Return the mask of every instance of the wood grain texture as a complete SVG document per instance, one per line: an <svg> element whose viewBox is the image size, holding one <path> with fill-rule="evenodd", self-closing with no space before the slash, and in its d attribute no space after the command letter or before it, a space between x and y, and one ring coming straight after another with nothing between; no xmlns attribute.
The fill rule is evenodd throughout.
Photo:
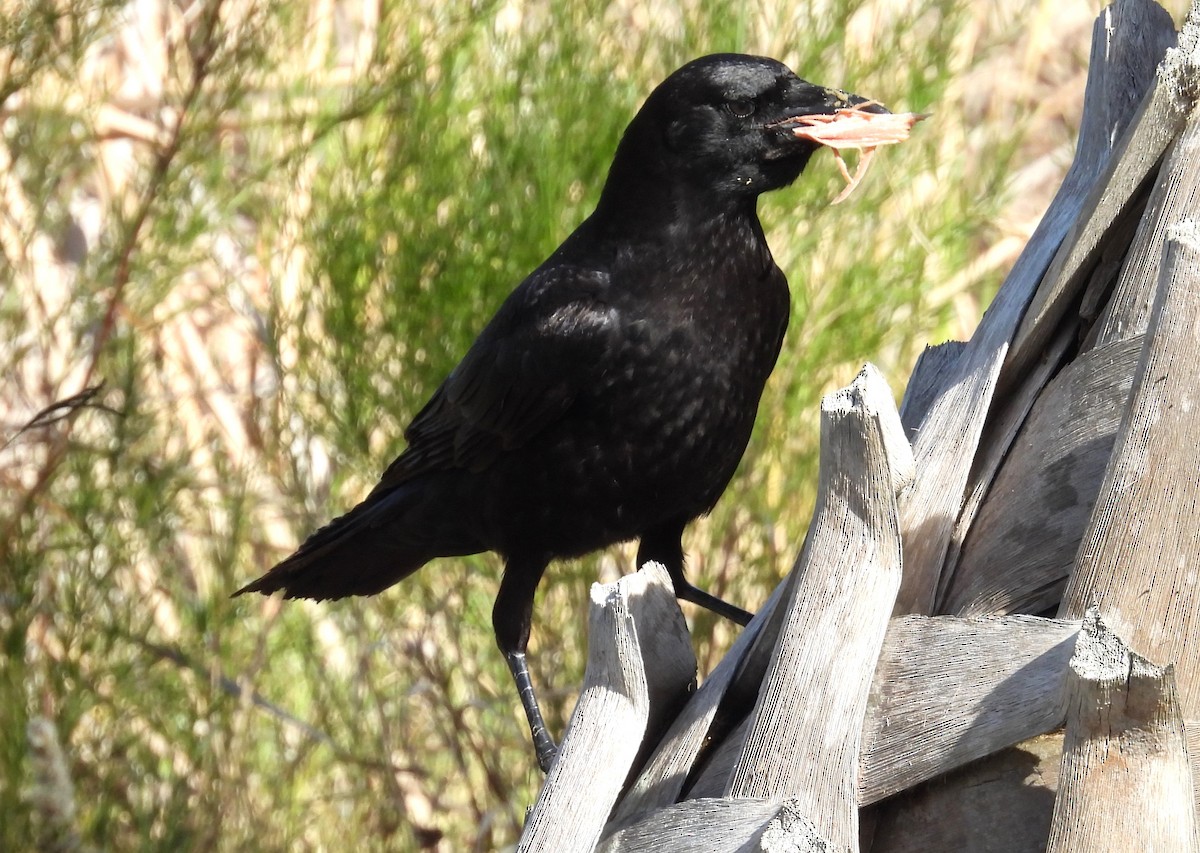
<svg viewBox="0 0 1200 853"><path fill-rule="evenodd" d="M1057 607L1098 494L1127 402L1142 344L1141 336L1130 340L1110 342L1086 353L1064 368L1043 390L998 472L960 550L956 568L938 605L939 612L967 616L1014 613L1039 613Z"/></svg>
<svg viewBox="0 0 1200 853"><path fill-rule="evenodd" d="M799 560L797 566L777 587L743 633L679 715L614 813L613 826L623 826L640 814L674 803L681 797L689 774L695 765L708 763L703 751L712 742L724 743L755 702L765 675L772 660L788 610L780 604L791 600L791 591L801 573ZM911 486L915 478L911 449L898 418L887 417L879 419L880 435L892 478L892 490L897 500ZM725 769L721 779L710 788L712 796L720 796L735 756L729 756L722 765ZM873 366L867 364L863 374L878 392L882 392L882 378ZM735 745L739 751L745 739L744 728ZM810 523L809 537L818 526Z"/></svg>
<svg viewBox="0 0 1200 853"><path fill-rule="evenodd" d="M666 571L657 563L647 563L640 571L607 585L592 585L589 630L589 655L582 690L557 756L520 839L518 850L573 853L593 850L637 754L655 707L674 706L680 694L687 691L695 676L696 664L685 622Z"/></svg>
<svg viewBox="0 0 1200 853"><path fill-rule="evenodd" d="M839 853L798 809L796 802L750 798L723 798L690 800L657 811L652 815L605 838L596 853L759 853L828 853Z"/></svg>
<svg viewBox="0 0 1200 853"><path fill-rule="evenodd" d="M687 794L688 798L718 798L724 795L729 781L740 758L748 735L751 718L747 716L740 719L727 735L706 757L705 763L700 767L694 783Z"/></svg>
<svg viewBox="0 0 1200 853"><path fill-rule="evenodd" d="M1127 397L1132 371L1119 375L1129 351L1121 336L1142 334L1157 274L1164 223L1178 220L1195 193L1166 190L1182 183L1168 174L1181 169L1194 178L1200 171L1185 166L1197 153L1182 139L1171 146L1170 162L1159 178L1144 220L1141 185L1156 174L1159 155L1183 122L1179 66L1188 52L1177 50L1160 74L1085 213L1051 265L1022 327L1024 333L1041 323L1030 339L1043 348L1036 361L1012 353L1001 380L999 414L984 432L982 462L976 466L943 573L937 608L938 613L1040 612L1057 604L1088 514L1091 510L1115 432L1115 420ZM1040 394L1034 422L1021 427L1021 442L1012 448L1001 427L1024 419L1023 399L1040 388L1040 373L1054 367L1052 354L1083 335L1085 324L1112 290L1120 274L1102 329L1093 333L1090 343L1104 352L1066 367L1051 393ZM1163 10L1131 3L1121 11L1132 37L1113 43L1124 52L1136 48L1129 66L1138 79L1148 81L1153 57L1161 55L1175 39ZM1087 284L1086 306L1075 312L1069 310ZM1115 383L1106 388L1081 376L1081 370L1096 380ZM1022 366L1025 376L1012 377L1013 365ZM990 474L999 464L1004 470L997 481ZM1088 395L1072 406L1073 391ZM986 513L979 502L986 487ZM1052 340L1052 323L1059 324Z"/></svg>
<svg viewBox="0 0 1200 853"><path fill-rule="evenodd" d="M1200 338L1200 228L1190 223L1173 228L1167 241L1158 292L1127 410L1097 503L1081 545L1061 610L1064 616L1078 618L1091 604L1098 604L1106 622L1139 654L1151 660L1173 663L1185 717L1200 717L1200 594L1196 588L1200 566L1200 475L1200 419L1195 411L1200 402L1200 362L1195 357Z"/></svg>
<svg viewBox="0 0 1200 853"><path fill-rule="evenodd" d="M1135 36L1141 22L1164 14L1151 0L1120 0L1100 14L1094 27L1090 70L1076 157L1050 207L989 308L975 334L955 360L952 373L940 384L944 390L929 406L914 443L918 475L916 486L901 508L905 561L904 579L897 603L897 613L932 613L945 554L964 500L964 493L1000 371L1011 341L1053 257L1083 210L1108 162L1135 103L1141 99L1140 76L1131 70L1145 63L1143 40Z"/></svg>
<svg viewBox="0 0 1200 853"><path fill-rule="evenodd" d="M927 346L919 356L910 375L899 411L901 419L910 441L914 441L918 432L934 401L945 392L945 382L955 374L954 367L967 343L960 341L947 341L940 344Z"/></svg>
<svg viewBox="0 0 1200 853"><path fill-rule="evenodd" d="M835 846L850 848L858 836L856 791L859 743L870 683L900 579L900 541L895 489L903 480L905 440L887 382L869 365L850 386L822 401L822 434L817 506L813 526L795 571L798 575L785 624L751 718L745 745L726 787L726 796L795 797L799 808ZM888 435L899 436L902 445L887 449Z"/></svg>
<svg viewBox="0 0 1200 853"><path fill-rule="evenodd" d="M1060 726L1065 714L1062 683L1080 623L1021 616L972 619L909 616L893 619L876 670L864 730L859 779L859 802L865 806L999 750Z"/></svg>
<svg viewBox="0 0 1200 853"><path fill-rule="evenodd" d="M1182 132L1172 145L1155 184L1112 296L1098 324L1097 339L1099 344L1143 334L1148 326L1163 257L1162 248L1169 229L1179 222L1195 215L1200 206L1200 120L1194 112L1189 116Z"/></svg>
<svg viewBox="0 0 1200 853"><path fill-rule="evenodd" d="M698 759L710 736L710 729L732 683L744 677L748 668L755 668L746 661L753 648L761 646L769 654L778 636L784 613L780 603L786 600L791 587L786 579L776 589L673 722L630 789L622 798L611 820L615 827L628 824L640 815L675 803L680 797L689 772ZM765 658L752 688L756 692L767 664Z"/></svg>
<svg viewBox="0 0 1200 853"><path fill-rule="evenodd" d="M974 618L905 616L892 618L875 670L864 720L859 765L858 804L871 804L992 753L1060 725L1065 714L1061 687L1079 623L1026 616ZM746 741L749 721L745 720L711 753L688 796L699 798L720 796Z"/></svg>
<svg viewBox="0 0 1200 853"><path fill-rule="evenodd" d="M1057 733L1030 739L911 789L865 810L864 825L874 823L873 838L863 840L862 853L1043 853L1051 821L1061 755L1062 735Z"/></svg>
<svg viewBox="0 0 1200 853"><path fill-rule="evenodd" d="M1075 307L1084 288L1105 293L1111 288L1146 203L1147 190L1143 186L1154 172L1145 173L1144 150L1135 147L1101 152L1109 159L1032 299L1022 328L1036 328L1034 355L1009 352L1000 379L949 543L938 583L936 612L949 612L941 606L962 564L962 548L1020 429L1049 379L1058 372L1068 353L1076 349L1090 321ZM1111 149L1124 122L1155 81L1155 65L1176 38L1169 15L1150 0L1128 0L1110 7L1099 17L1106 37L1093 39L1093 60L1098 50L1104 49L1106 61L1087 81L1095 109L1085 114L1085 121L1111 129L1108 142ZM1122 166L1122 158L1133 161L1133 166ZM1038 319L1033 327L1027 325L1031 316Z"/></svg>
<svg viewBox="0 0 1200 853"><path fill-rule="evenodd" d="M1191 776L1184 731L1171 668L1155 666L1133 652L1101 622L1095 609L1087 615L1070 668L1070 703L1058 790L1047 849L1049 853L1126 853L1149 851L1195 853L1198 849Z"/></svg>
<svg viewBox="0 0 1200 853"><path fill-rule="evenodd" d="M1094 37L1077 160L1084 155L1085 144L1093 150L1088 156L1098 168L1084 210L1056 256L1017 330L1001 382L1003 388L1027 372L1053 337L1064 315L1076 305L1098 256L1114 230L1142 197L1138 189L1155 175L1162 154L1178 133L1190 107L1189 97L1180 83L1181 72L1194 61L1188 51L1172 50L1177 38L1171 16L1152 0L1120 0L1101 12Z"/></svg>
<svg viewBox="0 0 1200 853"><path fill-rule="evenodd" d="M1067 352L1075 342L1076 329L1062 329L1048 346L1043 358L1030 370L1021 383L1006 394L996 397L980 438L980 445L969 475L960 511L953 528L938 581L934 614L946 613L941 604L962 565L961 552L964 540L974 527L978 512L991 490L995 477L1007 458L1012 445L1046 384L1059 368Z"/></svg>

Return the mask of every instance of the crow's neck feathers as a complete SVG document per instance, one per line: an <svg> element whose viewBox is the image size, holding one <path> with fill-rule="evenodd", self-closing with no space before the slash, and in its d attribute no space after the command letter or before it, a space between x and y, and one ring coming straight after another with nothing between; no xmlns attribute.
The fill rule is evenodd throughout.
<svg viewBox="0 0 1200 853"><path fill-rule="evenodd" d="M615 158L599 202L585 229L589 242L597 239L609 245L689 246L692 256L714 253L736 253L762 268L773 263L757 213L757 193L728 191L696 180L694 175L682 174L654 153L631 146L628 133Z"/></svg>

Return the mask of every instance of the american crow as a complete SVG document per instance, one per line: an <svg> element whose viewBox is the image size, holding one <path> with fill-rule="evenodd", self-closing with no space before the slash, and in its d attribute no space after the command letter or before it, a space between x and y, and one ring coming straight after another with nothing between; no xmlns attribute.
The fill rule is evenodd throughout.
<svg viewBox="0 0 1200 853"><path fill-rule="evenodd" d="M495 551L507 561L492 615L496 638L515 679L541 767L547 770L556 750L540 713L525 660L536 588L549 562L639 538L638 562L657 560L668 568L677 595L745 625L750 614L688 584L680 535L689 522L713 508L746 450L763 387L776 361L789 317L789 288L769 249L756 213L757 196L795 181L818 146L792 133L798 117L829 114L867 100L803 81L779 61L727 53L698 59L680 68L655 89L623 134L596 210L513 292L405 432L408 445L364 501L308 538L295 553L237 593L284 591L287 598L329 599L379 593L435 558Z"/></svg>

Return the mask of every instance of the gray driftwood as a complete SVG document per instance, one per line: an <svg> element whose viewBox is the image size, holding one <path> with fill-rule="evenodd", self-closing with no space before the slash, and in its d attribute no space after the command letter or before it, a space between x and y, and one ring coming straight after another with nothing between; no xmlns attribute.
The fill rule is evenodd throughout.
<svg viewBox="0 0 1200 853"><path fill-rule="evenodd" d="M1160 158L1182 127L1193 97L1184 81L1194 75L1196 22L1190 20L1179 48L1171 50L1177 39L1170 16L1152 0L1115 3L1103 12L1096 26L1117 27L1118 38L1094 38L1080 146L1080 150L1090 121L1122 128L1129 124L1128 133L1109 135L1105 143L1108 150L1081 215L1030 304L1014 340L1003 383L1028 371L1037 361L1081 291L1104 246L1132 210L1144 203L1144 191L1155 176ZM1094 83L1108 90L1097 110L1089 113L1087 101ZM1099 52L1107 54L1103 67L1112 71L1095 72Z"/></svg>
<svg viewBox="0 0 1200 853"><path fill-rule="evenodd" d="M778 605L788 597L792 585L786 581L778 585L769 599L689 701L659 743L634 784L622 799L613 817L614 824L621 825L644 813L676 803L680 798L688 775L710 736L712 724L733 682L744 677L747 668L755 665L747 661L756 648L765 649L768 656L778 636L784 610ZM755 693L767 666L765 661L757 667L758 677L753 686Z"/></svg>
<svg viewBox="0 0 1200 853"><path fill-rule="evenodd" d="M517 850L562 853L593 850L640 748L653 714L675 706L694 680L696 664L686 626L666 570L656 563L648 563L638 572L609 585L592 585L589 633L589 656L581 694L546 782L529 817Z"/></svg>
<svg viewBox="0 0 1200 853"><path fill-rule="evenodd" d="M1144 205L1147 184L1157 157L1146 163L1144 145L1130 145L1140 127L1178 126L1178 101L1154 98L1167 74L1156 76L1154 66L1176 39L1170 17L1151 0L1125 0L1104 11L1097 23L1104 36L1093 38L1093 62L1101 50L1107 60L1089 76L1078 160L1084 153L1084 139L1103 136L1104 146L1097 165L1100 169L1077 218L1033 296L1020 329L1030 330L1030 318L1040 318L1036 330L1023 337L1017 332L1018 348L1008 353L999 381L999 386L948 547L937 589L939 602L945 598L959 568L974 568L961 560L961 548L985 499L993 496L992 484L999 469L1008 462L1010 447L1042 390L1083 335L1081 313L1068 310L1088 282L1113 281ZM1036 340L1035 358L1027 358L1018 347ZM1140 120L1121 136L1140 99ZM1099 481L1084 488L1085 497L1094 498ZM1032 505L1019 500L1012 507L1018 514Z"/></svg>
<svg viewBox="0 0 1200 853"><path fill-rule="evenodd" d="M1062 749L1062 734L1056 733L1034 738L903 792L867 811L863 825L873 825L872 836L864 839L861 849L873 853L1044 853L1052 816Z"/></svg>
<svg viewBox="0 0 1200 853"><path fill-rule="evenodd" d="M1158 287L1128 409L1061 608L1063 614L1078 614L1097 603L1104 617L1138 654L1152 661L1173 663L1184 718L1194 731L1200 718L1200 597L1196 590L1196 567L1200 559L1200 528L1195 521L1200 510L1200 424L1194 412L1200 381L1195 320L1200 310L1200 232L1194 224L1176 224L1168 233Z"/></svg>
<svg viewBox="0 0 1200 853"><path fill-rule="evenodd" d="M1091 522L1084 537L1061 612L1077 619L1091 604L1099 604L1103 617L1139 654L1152 660L1174 662L1183 710L1188 719L1200 716L1200 595L1195 594L1200 557L1200 397L1200 363L1197 359L1197 318L1200 314L1200 229L1191 224L1175 226L1167 241L1158 292L1126 415Z"/></svg>
<svg viewBox="0 0 1200 853"><path fill-rule="evenodd" d="M1023 616L974 619L908 616L892 618L876 668L864 721L858 777L858 804L864 806L1061 725L1066 710L1061 685L1080 623ZM720 796L722 781L730 775L748 731L745 721L714 753L689 794L696 798Z"/></svg>
<svg viewBox="0 0 1200 853"><path fill-rule="evenodd" d="M1169 229L1181 221L1196 217L1200 195L1200 122L1191 106L1179 92L1181 82L1176 75L1174 86L1166 89L1173 99L1166 103L1158 125L1186 125L1170 147L1129 250L1129 255L1097 325L1096 334L1098 344L1138 336L1146 331L1161 269L1162 249ZM1186 29L1184 43L1172 55L1176 62L1200 62L1196 52L1200 47L1188 44L1200 34ZM1200 20L1192 25L1194 30L1200 30Z"/></svg>
<svg viewBox="0 0 1200 853"><path fill-rule="evenodd" d="M970 501L958 521L957 538L968 538L944 576L938 609L958 613L1008 612L1017 609L1033 612L1052 607L1058 600L1101 481L1132 378L1125 362L1132 352L1132 340L1146 331L1167 228L1194 210L1200 183L1196 160L1200 147L1200 123L1186 111L1191 95L1183 84L1189 67L1194 74L1196 21L1191 21L1179 48L1170 52L1129 133L1122 142L1087 216L1059 252L1022 326L1019 341L1042 348L1039 365L1030 366L1020 351L1012 352L1004 375L1029 373L1005 405L1010 410L1059 342L1078 340L1102 308L1103 314L1084 346L1092 349L1066 368L1040 398L1011 451L1000 436L985 436L991 454L1003 456L1003 468L993 482L982 472L973 476L973 494L988 493L977 517L971 517ZM1156 173L1157 158L1170 143L1170 153L1143 211L1140 202ZM1084 305L1074 314L1068 308L1085 288ZM1047 337L1053 323L1060 323L1059 337L1052 343ZM1114 239L1114 232L1137 229L1129 240ZM1146 49L1164 47L1169 40L1163 35ZM1144 40L1156 32L1144 28Z"/></svg>
<svg viewBox="0 0 1200 853"><path fill-rule="evenodd" d="M958 564L939 603L938 611L967 616L1021 612L1039 614L1058 605L1101 483L1130 392L1132 376L1142 346L1141 336L1099 346L1068 365L1044 388L1012 446L966 536L958 556Z"/></svg>
<svg viewBox="0 0 1200 853"><path fill-rule="evenodd" d="M951 375L955 365L967 344L961 341L947 341L936 345L927 346L919 356L913 368L899 410L902 422L910 441L914 441L930 408L943 391L946 376Z"/></svg>
<svg viewBox="0 0 1200 853"><path fill-rule="evenodd" d="M1047 850L1051 853L1137 853L1144 851L1197 852L1198 846L1191 776L1182 721L1171 667L1157 667L1134 653L1101 622L1094 608L1086 618L1070 668L1070 706L1058 791Z"/></svg>
<svg viewBox="0 0 1200 853"><path fill-rule="evenodd" d="M1144 21L1161 21L1162 9L1149 0L1120 0L1102 13L1093 30L1091 66L1076 157L1050 207L989 308L975 334L955 360L923 418L913 445L919 475L913 493L901 508L905 570L896 610L901 613L931 613L943 564L964 497L970 473L1008 346L1053 257L1086 205L1089 196L1110 159L1114 145L1150 77L1131 72L1131 59L1144 66L1142 39L1135 36Z"/></svg>
<svg viewBox="0 0 1200 853"><path fill-rule="evenodd" d="M722 703L736 704L748 697L753 704L778 644L781 629L790 612L786 605L793 601L793 587L806 576L804 554L812 551L807 546L793 571L778 588L673 724L615 813L614 822L621 826L641 813L673 803L682 795L688 772L694 766L707 739L715 735L728 742L725 731L714 733L711 729ZM911 453L885 382L876 369L868 365L851 386L828 400L834 409L857 397L874 407L881 407L882 414L874 414L878 448L887 467L888 482L893 501L910 486L914 478ZM841 453L853 471L860 471L863 461L854 452L847 455L832 444L834 437L822 436L830 454ZM809 542L825 536L828 528L814 522L809 531ZM729 757L721 766L726 769L714 793L722 792L733 760ZM745 728L736 740L739 751L745 740ZM821 501L815 515L819 517L827 501ZM822 554L828 542L813 546ZM826 466L824 482L834 475ZM841 471L838 480L850 476L850 471ZM839 464L830 456L828 464Z"/></svg>
<svg viewBox="0 0 1200 853"><path fill-rule="evenodd" d="M977 619L909 616L892 620L876 671L864 730L858 801L864 806L1060 725L1065 715L1061 685L1073 649L1079 623L1024 616Z"/></svg>
<svg viewBox="0 0 1200 853"><path fill-rule="evenodd" d="M817 508L810 537L794 571L798 574L786 621L749 724L747 738L726 789L726 796L791 797L834 846L851 847L858 837L856 792L860 725L866 706L871 677L900 581L900 542L895 490L909 464L909 451L890 390L878 372L868 365L851 386L822 400L822 436Z"/></svg>
<svg viewBox="0 0 1200 853"><path fill-rule="evenodd" d="M660 810L606 838L598 849L599 853L760 853L842 853L845 848L837 848L821 835L796 802L754 798L720 798L689 800Z"/></svg>

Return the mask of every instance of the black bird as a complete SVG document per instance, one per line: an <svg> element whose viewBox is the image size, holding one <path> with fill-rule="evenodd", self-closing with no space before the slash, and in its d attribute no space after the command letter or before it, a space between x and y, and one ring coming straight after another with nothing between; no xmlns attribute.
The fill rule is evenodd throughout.
<svg viewBox="0 0 1200 853"><path fill-rule="evenodd" d="M596 209L552 255L515 289L405 432L408 445L364 501L311 536L295 553L237 593L284 591L287 598L333 599L381 592L436 558L495 551L506 561L492 617L497 640L515 679L541 767L547 771L556 751L538 707L525 659L536 588L549 562L639 538L638 564L654 559L667 566L677 595L745 625L751 615L687 583L681 537L687 523L713 509L745 451L765 383L776 361L789 317L789 288L769 249L756 213L757 196L795 181L818 146L790 132L799 118L867 102L863 98L803 81L781 63L765 58L722 53L687 63L656 88L624 132Z"/></svg>

